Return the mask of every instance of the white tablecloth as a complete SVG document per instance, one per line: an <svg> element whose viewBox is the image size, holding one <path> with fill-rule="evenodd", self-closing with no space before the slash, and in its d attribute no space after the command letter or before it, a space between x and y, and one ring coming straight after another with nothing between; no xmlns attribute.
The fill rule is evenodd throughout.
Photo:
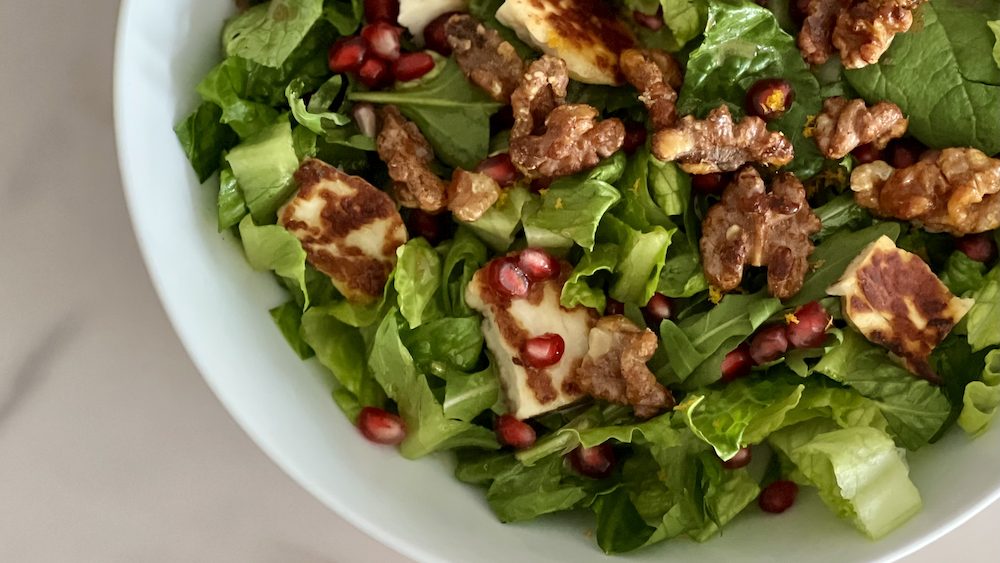
<svg viewBox="0 0 1000 563"><path fill-rule="evenodd" d="M0 560L20 563L87 562L116 563L190 562L404 563L408 561L354 529L292 482L248 440L215 399L183 351L154 294L138 252L126 212L115 159L111 99L111 68L117 1L2 0L0 8ZM998 561L1000 505L996 505L905 563Z"/></svg>

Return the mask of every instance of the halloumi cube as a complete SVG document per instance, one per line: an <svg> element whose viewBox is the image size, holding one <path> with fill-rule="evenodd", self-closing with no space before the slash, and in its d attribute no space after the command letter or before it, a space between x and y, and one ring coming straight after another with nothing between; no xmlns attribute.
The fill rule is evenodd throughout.
<svg viewBox="0 0 1000 563"><path fill-rule="evenodd" d="M486 345L494 356L496 371L511 414L519 419L525 419L562 407L579 399L582 395L576 387L569 384L572 375L587 354L589 333L599 317L595 310L580 306L570 309L563 308L559 303L564 280L551 280L534 284L527 298L506 299L489 286L488 275L490 263L475 274L466 291L466 303L484 316L483 329ZM548 333L560 334L565 344L565 350L559 362L547 368L534 368L523 365L520 359L522 342ZM573 268L567 262L563 268L567 273Z"/></svg>
<svg viewBox="0 0 1000 563"><path fill-rule="evenodd" d="M329 276L337 290L353 303L371 303L381 297L388 278L396 263L396 249L407 241L406 228L392 198L360 177L348 175L319 159L306 159L295 173L295 180L301 185L298 194L278 211L278 223L299 239L307 255L307 262L321 272Z"/></svg>
<svg viewBox="0 0 1000 563"><path fill-rule="evenodd" d="M635 38L610 3L602 0L506 0L496 13L497 20L515 32L521 40L548 54L565 60L570 77L581 82L593 84L622 85L623 79L618 63L619 53L635 45Z"/></svg>
<svg viewBox="0 0 1000 563"><path fill-rule="evenodd" d="M841 278L827 289L828 294L842 297L842 310L848 323L873 342L884 346L903 360L908 369L920 377L934 381L939 379L927 363L927 357L975 303L972 299L964 299L954 296L920 257L897 247L890 237L883 236L868 246L849 264Z"/></svg>

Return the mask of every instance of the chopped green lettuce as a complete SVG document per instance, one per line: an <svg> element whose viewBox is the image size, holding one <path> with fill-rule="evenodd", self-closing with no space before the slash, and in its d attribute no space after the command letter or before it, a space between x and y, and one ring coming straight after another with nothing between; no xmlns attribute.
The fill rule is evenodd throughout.
<svg viewBox="0 0 1000 563"><path fill-rule="evenodd" d="M346 1L336 1L326 2L323 11L323 17L335 27L338 33L342 36L348 36L354 33L358 28L363 20L364 10L364 0L350 0Z"/></svg>
<svg viewBox="0 0 1000 563"><path fill-rule="evenodd" d="M491 408L497 403L500 394L498 378L491 363L485 369L472 373L465 373L454 371L449 372L446 379L445 397L442 404L445 417L468 422L472 420L483 412Z"/></svg>
<svg viewBox="0 0 1000 563"><path fill-rule="evenodd" d="M940 275L940 279L953 294L961 296L967 292L979 289L983 284L986 265L981 262L970 259L964 252L954 251L948 258L944 270Z"/></svg>
<svg viewBox="0 0 1000 563"><path fill-rule="evenodd" d="M282 227L275 225L256 226L252 218L249 214L239 223L239 231L248 262L253 269L261 271L273 270L277 275L296 281L303 292L307 291L305 280L305 268L306 254L297 238ZM308 308L308 294L304 305Z"/></svg>
<svg viewBox="0 0 1000 563"><path fill-rule="evenodd" d="M438 305L433 301L442 282L441 259L433 247L423 238L414 238L398 248L396 252L398 258L394 280L400 312L411 328L418 328L426 317L434 317Z"/></svg>
<svg viewBox="0 0 1000 563"><path fill-rule="evenodd" d="M299 161L293 146L291 127L287 117L282 117L266 128L242 142L230 151L226 159L232 168L233 174L244 194L246 205L255 221L259 223L267 223L274 222L276 212L294 192L296 188L293 177L299 165Z"/></svg>
<svg viewBox="0 0 1000 563"><path fill-rule="evenodd" d="M472 232L479 236L485 243L498 252L506 252L512 243L522 224L522 217L525 207L532 200L532 195L525 186L518 185L503 191L499 200L477 220L466 224Z"/></svg>
<svg viewBox="0 0 1000 563"><path fill-rule="evenodd" d="M223 153L237 144L238 138L232 128L221 122L224 113L219 106L210 102L204 102L187 118L175 127L175 132L185 154L188 158L200 182L204 182L220 168Z"/></svg>
<svg viewBox="0 0 1000 563"><path fill-rule="evenodd" d="M961 413L958 419L958 425L971 436L978 436L984 433L1000 409L1000 351L994 349L989 352L986 359L986 366L983 371L982 380L970 382L965 388Z"/></svg>
<svg viewBox="0 0 1000 563"><path fill-rule="evenodd" d="M656 291L668 248L676 228L667 230L660 226L656 226L643 231L634 229L613 216L607 216L602 220L598 234L601 241L612 242L619 245L618 262L615 268L609 295L620 302L645 305Z"/></svg>
<svg viewBox="0 0 1000 563"><path fill-rule="evenodd" d="M286 94L292 114L297 122L317 135L324 135L328 128L343 126L350 122L350 118L344 114L328 111L329 105L325 108L318 107L313 111L308 110L305 103L301 98L304 93L305 84L301 79L295 79L286 87ZM342 83L342 75L336 75L320 88L339 91ZM316 95L310 102L311 107Z"/></svg>
<svg viewBox="0 0 1000 563"><path fill-rule="evenodd" d="M315 354L311 347L303 340L300 334L301 321L303 313L301 305L293 300L274 308L269 311L272 318L290 346L302 360L312 358Z"/></svg>
<svg viewBox="0 0 1000 563"><path fill-rule="evenodd" d="M402 332L400 338L409 351L416 366L426 373L436 374L448 366L464 371L472 371L479 362L484 342L480 317L446 317L431 321L414 329Z"/></svg>
<svg viewBox="0 0 1000 563"><path fill-rule="evenodd" d="M323 13L323 0L272 0L266 4L261 4L250 8L227 23L223 31L223 44L227 55L241 57L269 67L276 68L282 66Z"/></svg>
<svg viewBox="0 0 1000 563"><path fill-rule="evenodd" d="M228 163L220 172L220 188L218 196L218 208L217 212L218 222L218 231L221 232L239 224L247 213L246 206L243 193Z"/></svg>
<svg viewBox="0 0 1000 563"><path fill-rule="evenodd" d="M992 270L985 275L979 288L964 296L973 298L975 303L963 319L962 323L963 329L968 336L968 340L974 352L980 350L1000 344L1000 267L995 266Z"/></svg>
<svg viewBox="0 0 1000 563"><path fill-rule="evenodd" d="M603 312L607 303L604 291L601 287L592 287L587 280L599 272L604 271L613 273L618 262L618 246L614 244L596 244L593 251L584 250L584 255L577 264L564 285L561 293L560 302L563 307L570 308L581 305L595 309Z"/></svg>
<svg viewBox="0 0 1000 563"><path fill-rule="evenodd" d="M247 138L262 130L278 117L278 111L267 104L249 99L247 94L249 87L250 74L253 63L236 57L226 59L212 70L196 88L204 100L221 108L222 112L220 120L222 124L226 124L242 138Z"/></svg>
<svg viewBox="0 0 1000 563"><path fill-rule="evenodd" d="M557 240L565 240L570 244L574 243L588 250L593 250L598 226L605 214L621 197L619 191L607 182L597 179L586 179L581 181L574 178L556 180L542 196L539 207L534 213L526 216L523 221L529 244L534 246L553 247L546 237L554 235Z"/></svg>
<svg viewBox="0 0 1000 563"><path fill-rule="evenodd" d="M473 311L466 302L465 298L466 290L474 275L487 261L487 247L470 230L460 226L446 250L443 263L441 291L442 308L446 315L457 317L474 315Z"/></svg>

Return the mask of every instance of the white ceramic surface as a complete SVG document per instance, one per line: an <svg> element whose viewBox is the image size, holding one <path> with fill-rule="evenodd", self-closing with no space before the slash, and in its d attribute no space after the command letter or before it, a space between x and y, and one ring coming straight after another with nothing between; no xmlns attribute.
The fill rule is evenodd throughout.
<svg viewBox="0 0 1000 563"><path fill-rule="evenodd" d="M115 115L120 164L135 231L155 285L178 334L210 386L237 421L272 459L320 500L381 542L423 563L608 562L585 532L591 522L584 516L544 518L528 524L500 525L489 511L479 490L455 482L447 457L411 462L402 459L390 448L374 447L362 440L330 399L328 379L317 364L300 362L274 327L267 310L284 300L272 277L250 271L233 239L216 233L212 185L199 186L171 130L198 103L193 87L221 57L218 38L223 20L230 12L231 0L124 1L120 15L115 74ZM891 562L943 535L1000 496L1000 426L994 425L988 435L974 442L954 431L937 445L910 456L911 476L923 495L925 508L916 518L881 542L870 542L832 515L814 494L805 494L794 509L779 518L750 511L726 528L726 535L703 545L683 541L666 543L628 558L637 561L707 561L848 563Z"/></svg>

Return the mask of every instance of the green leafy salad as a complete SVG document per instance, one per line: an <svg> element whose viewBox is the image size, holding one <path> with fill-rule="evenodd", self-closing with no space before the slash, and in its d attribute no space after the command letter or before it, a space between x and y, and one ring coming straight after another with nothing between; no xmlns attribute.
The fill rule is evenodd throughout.
<svg viewBox="0 0 1000 563"><path fill-rule="evenodd" d="M296 354L329 370L332 399L371 442L396 446L408 460L448 451L458 480L481 489L500 522L518 522L565 510L593 511L596 543L609 555L680 537L707 542L743 512L793 512L796 495L816 492L836 515L873 540L889 534L922 508L920 493L909 478L906 454L932 445L957 424L970 439L987 431L1000 406L1000 273L997 256L1000 197L1000 74L998 0L561 0L257 0L243 3L221 32L225 57L196 88L203 101L175 130L200 182L218 177L218 230L236 235L252 269L272 272L289 297L269 314Z"/></svg>

